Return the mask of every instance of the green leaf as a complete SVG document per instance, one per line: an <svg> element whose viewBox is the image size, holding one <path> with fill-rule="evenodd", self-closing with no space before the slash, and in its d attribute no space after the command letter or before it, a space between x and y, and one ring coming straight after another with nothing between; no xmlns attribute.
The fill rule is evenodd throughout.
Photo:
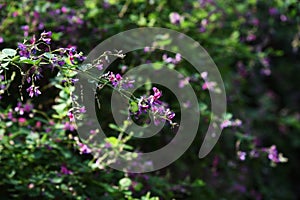
<svg viewBox="0 0 300 200"><path fill-rule="evenodd" d="M93 65L89 63L85 64L83 64L78 66L78 69L84 71L86 71L94 67L93 66Z"/></svg>
<svg viewBox="0 0 300 200"><path fill-rule="evenodd" d="M63 111L64 111L64 109L68 106L64 103L56 105L54 105L53 108L57 113L59 113Z"/></svg>
<svg viewBox="0 0 300 200"><path fill-rule="evenodd" d="M16 56L12 58L12 61L17 61L20 57L21 56Z"/></svg>
<svg viewBox="0 0 300 200"><path fill-rule="evenodd" d="M121 187L121 188L125 189L129 187L131 185L132 181L128 178L121 178L123 179L119 180L119 184Z"/></svg>
<svg viewBox="0 0 300 200"><path fill-rule="evenodd" d="M1 60L7 57L7 55L1 52L0 53L0 60Z"/></svg>
<svg viewBox="0 0 300 200"><path fill-rule="evenodd" d="M224 116L225 121L226 120L229 120L234 116L230 113L226 113Z"/></svg>
<svg viewBox="0 0 300 200"><path fill-rule="evenodd" d="M201 187L205 186L205 182L203 180L199 179L198 179L196 180L192 183L193 188L194 187Z"/></svg>
<svg viewBox="0 0 300 200"><path fill-rule="evenodd" d="M152 63L152 65L155 70L159 70L163 68L164 64L163 62L154 62L156 63Z"/></svg>
<svg viewBox="0 0 300 200"><path fill-rule="evenodd" d="M207 109L207 105L203 103L199 103L199 108L201 112L205 111Z"/></svg>
<svg viewBox="0 0 300 200"><path fill-rule="evenodd" d="M9 62L5 62L7 63L2 63L1 66L3 68L7 70L8 70L7 65L8 67Z"/></svg>
<svg viewBox="0 0 300 200"><path fill-rule="evenodd" d="M62 32L56 32L58 33L53 32L52 34L52 38L54 41L58 41L61 37L63 34Z"/></svg>
<svg viewBox="0 0 300 200"><path fill-rule="evenodd" d="M54 177L52 180L52 182L57 184L62 182L63 180L63 178L59 177Z"/></svg>
<svg viewBox="0 0 300 200"><path fill-rule="evenodd" d="M11 57L15 56L17 53L18 52L14 49L6 48L2 50L3 53Z"/></svg>
<svg viewBox="0 0 300 200"><path fill-rule="evenodd" d="M138 105L136 102L132 101L130 104L130 108L133 113L135 113L139 110Z"/></svg>
<svg viewBox="0 0 300 200"><path fill-rule="evenodd" d="M53 58L54 56L55 55L48 52L47 52L43 54L45 55L44 56L49 59Z"/></svg>
<svg viewBox="0 0 300 200"><path fill-rule="evenodd" d="M122 132L122 129L116 125L112 123L110 123L109 126L110 128L119 132Z"/></svg>
<svg viewBox="0 0 300 200"><path fill-rule="evenodd" d="M109 143L114 147L117 147L119 144L119 140L117 138L113 137L108 137L110 138L106 138L105 141Z"/></svg>
<svg viewBox="0 0 300 200"><path fill-rule="evenodd" d="M20 63L29 64L34 65L38 65L41 60L42 59L34 60L28 59L24 57L21 57L20 59Z"/></svg>

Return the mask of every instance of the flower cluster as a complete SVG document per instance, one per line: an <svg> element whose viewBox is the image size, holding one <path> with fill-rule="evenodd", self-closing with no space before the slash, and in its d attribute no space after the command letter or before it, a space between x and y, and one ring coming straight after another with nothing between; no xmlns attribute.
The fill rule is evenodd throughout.
<svg viewBox="0 0 300 200"><path fill-rule="evenodd" d="M287 158L283 157L282 153L278 153L277 149L275 145L270 146L272 147L267 148L263 148L262 151L267 153L268 154L268 158L271 162L275 164L278 163L283 162L287 162Z"/></svg>
<svg viewBox="0 0 300 200"><path fill-rule="evenodd" d="M164 61L164 62L169 63L171 63L175 65L177 64L182 60L181 55L182 54L177 53L175 56L175 58L169 57L168 58L167 54L164 54L162 58Z"/></svg>
<svg viewBox="0 0 300 200"><path fill-rule="evenodd" d="M46 32L44 31L41 35L41 40L47 44L50 44L52 35L52 32L50 31Z"/></svg>
<svg viewBox="0 0 300 200"><path fill-rule="evenodd" d="M30 57L30 53L26 45L22 43L18 43L18 47L20 51L19 50L19 54L22 58L23 57L29 58Z"/></svg>
<svg viewBox="0 0 300 200"><path fill-rule="evenodd" d="M18 102L16 108L15 106L14 111L20 115L24 115L22 114L31 112L32 108L33 110L33 105L28 103L24 104L24 105L20 102Z"/></svg>
<svg viewBox="0 0 300 200"><path fill-rule="evenodd" d="M85 144L81 142L80 142L78 137L74 137L74 139L79 149L80 154L88 154L92 152L92 150Z"/></svg>
<svg viewBox="0 0 300 200"><path fill-rule="evenodd" d="M101 76L101 79L108 81L114 88L124 89L125 90L131 88L133 88L135 80L132 80L126 77L127 78L123 78L119 73L116 74L112 72L109 72ZM100 65L97 65L97 68L102 70L103 69L98 66Z"/></svg>
<svg viewBox="0 0 300 200"><path fill-rule="evenodd" d="M30 97L32 98L33 96L37 96L41 94L40 90L38 88L40 87L32 85L26 90L28 92Z"/></svg>
<svg viewBox="0 0 300 200"><path fill-rule="evenodd" d="M25 40L24 43L18 43L18 52L21 57L14 60L15 64L22 72L25 77L24 77L30 85L26 90L29 96L31 97L40 95L41 93L39 86L36 85L36 81L37 81L43 77L41 73L45 68L49 67L53 70L55 68L60 68L61 73L65 78L68 82L74 84L77 80L67 75L71 72L68 72L67 68L72 71L76 71L77 64L85 60L86 57L83 56L82 52L77 53L76 47L72 46L65 48L59 48L52 51L50 46L51 42L52 32L50 31L45 31L41 33L39 40L34 36L28 41ZM23 69L16 64L23 64L23 63L27 64L32 65L28 70L23 72ZM67 67L65 74L61 67Z"/></svg>
<svg viewBox="0 0 300 200"><path fill-rule="evenodd" d="M288 159L284 157L282 153L278 153L277 147L275 145L271 145L273 146L258 148L256 147L249 152L249 157L254 158L258 158L260 155L267 154L268 159L271 161L271 165L273 165L273 166L278 163L283 163L288 161ZM240 142L239 140L236 145L237 149L237 155L238 159L242 161L246 160L247 152L239 150Z"/></svg>
<svg viewBox="0 0 300 200"><path fill-rule="evenodd" d="M237 127L242 125L242 121L238 119L232 120L226 119L221 123L220 127L221 125L221 129L223 129L227 127Z"/></svg>
<svg viewBox="0 0 300 200"><path fill-rule="evenodd" d="M209 81L208 77L208 73L206 72L202 72L201 75L202 79L205 81L203 85L202 84L202 89L205 90L213 91L216 92L217 90L216 86L217 86L216 82L210 81Z"/></svg>
<svg viewBox="0 0 300 200"><path fill-rule="evenodd" d="M175 113L170 110L165 103L158 99L162 96L162 92L155 87L151 88L153 89L154 94L147 97L142 96L139 100L138 103L138 111L134 114L137 116L150 112L153 116L155 126L156 125L166 120L172 125L177 125L171 120L175 117Z"/></svg>

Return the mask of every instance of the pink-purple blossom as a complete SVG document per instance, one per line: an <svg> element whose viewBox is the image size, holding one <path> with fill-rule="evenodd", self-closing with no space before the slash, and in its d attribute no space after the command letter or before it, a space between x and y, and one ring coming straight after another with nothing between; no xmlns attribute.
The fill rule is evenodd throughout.
<svg viewBox="0 0 300 200"><path fill-rule="evenodd" d="M61 174L68 175L72 175L73 173L73 171L69 170L65 165L61 165L60 172Z"/></svg>
<svg viewBox="0 0 300 200"><path fill-rule="evenodd" d="M30 97L32 98L33 96L37 96L41 94L41 93L38 88L40 87L32 85L26 90L28 92Z"/></svg>
<svg viewBox="0 0 300 200"><path fill-rule="evenodd" d="M178 25L179 24L183 21L183 17L178 13L176 12L172 12L171 14L170 12L169 18L171 23L174 24Z"/></svg>

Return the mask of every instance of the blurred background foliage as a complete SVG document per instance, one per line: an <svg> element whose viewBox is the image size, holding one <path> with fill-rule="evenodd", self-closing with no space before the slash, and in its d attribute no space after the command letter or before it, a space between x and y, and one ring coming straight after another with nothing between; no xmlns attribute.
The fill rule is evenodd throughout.
<svg viewBox="0 0 300 200"><path fill-rule="evenodd" d="M51 117L57 110L51 106L57 104L57 98L62 98L61 102L69 102L60 95L61 90L70 93L67 89L62 89L60 80L55 79L57 71L46 69L42 73L44 77L39 83L43 86L42 95L34 99L27 97L22 101L34 106L27 112L23 121L15 109L20 98L18 91L21 76L18 72L8 91L3 94L0 104L1 111L0 124L0 194L2 199L20 198L71 199L249 199L299 199L300 174L298 170L300 142L299 104L300 100L299 86L300 6L298 0L248 1L227 0L188 0L184 1L156 0L59 1L20 0L22 1L1 1L0 6L1 25L0 30L0 49L7 48L16 49L17 43L29 38L34 34L38 35L45 30L52 31L52 48L67 47L74 46L86 55L99 43L109 37L126 30L139 27L165 27L184 33L200 43L210 55L220 70L226 89L228 104L228 112L242 121L242 126L225 129L216 147L206 158L199 160L197 156L209 116L209 96L207 91L203 91L199 82L193 83L202 103L200 109L203 115L201 121L199 133L193 144L181 158L167 168L148 174L126 174L110 169L94 169L87 164L92 158L88 155L82 155L74 148L76 132L65 128L67 121L66 114L55 118ZM125 65L130 68L149 60L163 63L162 52L141 52L129 53L125 59L113 64L114 70ZM288 158L288 162L274 165L266 155L257 158L250 154L259 149L273 145ZM170 134L140 144L145 150L170 140ZM171 92L165 92L164 97L168 103L172 104ZM248 153L245 160L238 158L239 150ZM185 61L175 66L179 71L188 65ZM14 115L15 121L9 120L8 115ZM104 115L110 116L109 110L105 110ZM13 72L11 70L6 76L11 77ZM194 71L188 71L192 77Z"/></svg>

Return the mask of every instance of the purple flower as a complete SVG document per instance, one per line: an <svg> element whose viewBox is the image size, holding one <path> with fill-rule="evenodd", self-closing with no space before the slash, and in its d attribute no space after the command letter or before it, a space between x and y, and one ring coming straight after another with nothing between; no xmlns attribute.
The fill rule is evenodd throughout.
<svg viewBox="0 0 300 200"><path fill-rule="evenodd" d="M201 76L204 80L207 78L208 74L207 72L203 72L202 71Z"/></svg>
<svg viewBox="0 0 300 200"><path fill-rule="evenodd" d="M27 25L23 25L25 26L21 26L21 29L24 31L28 31L29 30L29 26Z"/></svg>
<svg viewBox="0 0 300 200"><path fill-rule="evenodd" d="M80 54L75 54L74 57L76 58L80 61L84 61L86 58L86 57Z"/></svg>
<svg viewBox="0 0 300 200"><path fill-rule="evenodd" d="M107 142L105 144L105 148L111 148L112 147L111 143Z"/></svg>
<svg viewBox="0 0 300 200"><path fill-rule="evenodd" d="M183 17L182 17L176 12L172 12L171 14L170 12L169 19L170 17L170 22L173 24L180 24L183 19Z"/></svg>
<svg viewBox="0 0 300 200"><path fill-rule="evenodd" d="M151 48L147 46L145 47L144 48L144 52L150 52Z"/></svg>
<svg viewBox="0 0 300 200"><path fill-rule="evenodd" d="M116 75L111 72L110 76L109 74L109 79L114 87L117 87L122 79L122 76L120 74L116 74Z"/></svg>
<svg viewBox="0 0 300 200"><path fill-rule="evenodd" d="M68 169L65 165L62 165L60 171L62 174L68 175L72 175L74 173L72 171Z"/></svg>
<svg viewBox="0 0 300 200"><path fill-rule="evenodd" d="M161 123L163 123L167 120L169 123L173 125L172 119L175 117L175 113L170 110L171 109L167 108L167 104L159 100L159 99L162 95L161 91L155 87L151 88L153 89L154 94L147 97L142 96L139 100L138 103L138 112L134 113L136 117L137 117L143 113L147 113L148 111L153 114L153 121L155 125L157 125Z"/></svg>
<svg viewBox="0 0 300 200"><path fill-rule="evenodd" d="M102 5L104 9L108 9L110 6L109 2L105 1L104 1Z"/></svg>
<svg viewBox="0 0 300 200"><path fill-rule="evenodd" d="M257 18L253 18L255 19L252 19L251 24L255 25L253 26L258 26L260 22Z"/></svg>
<svg viewBox="0 0 300 200"><path fill-rule="evenodd" d="M102 70L103 68L103 64L99 64L96 66L98 70Z"/></svg>
<svg viewBox="0 0 300 200"><path fill-rule="evenodd" d="M19 52L20 56L29 58L30 57L30 53L27 49L26 45L22 43L18 43L18 48L21 50Z"/></svg>
<svg viewBox="0 0 300 200"><path fill-rule="evenodd" d="M75 118L72 112L70 110L67 115L69 118L69 119L71 122L75 121Z"/></svg>
<svg viewBox="0 0 300 200"><path fill-rule="evenodd" d="M21 26L21 28L24 32L24 37L27 37L28 36L29 26L27 25L23 25L25 26Z"/></svg>
<svg viewBox="0 0 300 200"><path fill-rule="evenodd" d="M16 11L15 10L12 14L13 17L17 17L18 16L18 12Z"/></svg>
<svg viewBox="0 0 300 200"><path fill-rule="evenodd" d="M174 62L176 62L173 64L176 64L180 62L181 60L181 54L180 53L176 53Z"/></svg>
<svg viewBox="0 0 300 200"><path fill-rule="evenodd" d="M116 80L119 81L122 79L122 76L119 74L116 75Z"/></svg>
<svg viewBox="0 0 300 200"><path fill-rule="evenodd" d="M262 74L266 76L270 76L271 74L271 70L268 68L263 68L262 70L261 68L261 72L260 70L261 74Z"/></svg>
<svg viewBox="0 0 300 200"><path fill-rule="evenodd" d="M121 72L123 73L127 70L127 66L125 65L124 64L121 68Z"/></svg>
<svg viewBox="0 0 300 200"><path fill-rule="evenodd" d="M259 152L258 151L254 149L255 150L251 150L250 152L250 156L254 158L258 158L259 156Z"/></svg>
<svg viewBox="0 0 300 200"><path fill-rule="evenodd" d="M287 16L282 14L281 16L280 14L280 19L282 22L286 22L288 20Z"/></svg>
<svg viewBox="0 0 300 200"><path fill-rule="evenodd" d="M275 163L279 163L280 162L277 149L275 145L273 145L267 150L268 154L268 157L271 161Z"/></svg>
<svg viewBox="0 0 300 200"><path fill-rule="evenodd" d="M140 112L144 112L145 113L149 107L148 103L147 103L145 98L143 97L141 97L138 103L139 110Z"/></svg>
<svg viewBox="0 0 300 200"><path fill-rule="evenodd" d="M232 122L229 120L224 120L221 124L221 129L223 129L227 127L231 126Z"/></svg>
<svg viewBox="0 0 300 200"><path fill-rule="evenodd" d="M74 125L68 122L65 122L64 126L64 130L74 131L75 129Z"/></svg>
<svg viewBox="0 0 300 200"><path fill-rule="evenodd" d="M92 152L90 148L86 145L84 144L79 142L78 145L80 147L79 150L81 154L88 154Z"/></svg>
<svg viewBox="0 0 300 200"><path fill-rule="evenodd" d="M165 54L164 54L162 58L166 63L170 63L177 64L181 61L181 54L177 53L175 56L175 58L169 57Z"/></svg>
<svg viewBox="0 0 300 200"><path fill-rule="evenodd" d="M156 102L157 102L158 99L162 96L162 92L160 91L155 87L153 87L154 95L151 95L149 98L149 103L152 104Z"/></svg>
<svg viewBox="0 0 300 200"><path fill-rule="evenodd" d="M42 30L44 28L44 24L43 23L39 23L38 28L40 30Z"/></svg>
<svg viewBox="0 0 300 200"><path fill-rule="evenodd" d="M23 108L24 108L25 113L26 112L30 112L33 108L33 105L28 103L26 103Z"/></svg>
<svg viewBox="0 0 300 200"><path fill-rule="evenodd" d="M171 57L167 57L167 56L165 53L163 56L163 60L167 63L172 63L173 59Z"/></svg>
<svg viewBox="0 0 300 200"><path fill-rule="evenodd" d="M72 78L70 79L72 84L74 84L80 80L76 78Z"/></svg>
<svg viewBox="0 0 300 200"><path fill-rule="evenodd" d="M35 82L37 80L39 80L44 77L43 76L41 73L41 72L42 71L40 67L37 72L36 70L36 75L35 73L34 78Z"/></svg>
<svg viewBox="0 0 300 200"><path fill-rule="evenodd" d="M257 40L256 39L256 35L255 35L251 33L251 34L248 35L246 39L246 40L250 42L251 41Z"/></svg>
<svg viewBox="0 0 300 200"><path fill-rule="evenodd" d="M50 44L51 40L52 32L51 31L45 32L45 30L42 34L41 32L41 39L48 44Z"/></svg>
<svg viewBox="0 0 300 200"><path fill-rule="evenodd" d="M166 116L168 120L172 120L175 116L175 113L171 111L169 110L171 109L167 109L166 114Z"/></svg>
<svg viewBox="0 0 300 200"><path fill-rule="evenodd" d="M50 38L52 36L52 32L51 31L45 32L45 30L42 34L41 32L41 37L46 38Z"/></svg>
<svg viewBox="0 0 300 200"><path fill-rule="evenodd" d="M7 118L10 120L14 119L13 118L13 111L11 109L7 114Z"/></svg>
<svg viewBox="0 0 300 200"><path fill-rule="evenodd" d="M278 14L278 10L276 8L272 7L273 8L269 8L269 13L270 15L274 15Z"/></svg>
<svg viewBox="0 0 300 200"><path fill-rule="evenodd" d="M51 38L42 38L42 39L45 43L50 44L51 40Z"/></svg>
<svg viewBox="0 0 300 200"><path fill-rule="evenodd" d="M0 37L0 43L3 43L4 41L3 37Z"/></svg>
<svg viewBox="0 0 300 200"><path fill-rule="evenodd" d="M202 85L202 89L205 90L207 89L213 91L216 85L216 82L211 82L207 81Z"/></svg>
<svg viewBox="0 0 300 200"><path fill-rule="evenodd" d="M17 105L14 110L16 111L14 112L19 112L20 115L23 115L24 113L24 109L21 102L18 102Z"/></svg>
<svg viewBox="0 0 300 200"><path fill-rule="evenodd" d="M189 84L190 78L188 77L185 78L180 80L179 83L178 87L181 88L182 88Z"/></svg>
<svg viewBox="0 0 300 200"><path fill-rule="evenodd" d="M26 91L29 92L29 96L32 98L34 95L37 96L41 94L41 93L38 88L40 87L32 85L28 88L27 89Z"/></svg>
<svg viewBox="0 0 300 200"><path fill-rule="evenodd" d="M62 60L58 60L60 61L57 61L57 63L59 66L63 66L65 63L66 62Z"/></svg>
<svg viewBox="0 0 300 200"><path fill-rule="evenodd" d="M206 28L202 26L199 28L199 32L202 33L206 31Z"/></svg>
<svg viewBox="0 0 300 200"><path fill-rule="evenodd" d="M135 80L126 80L122 82L122 88L124 89L133 88L134 87L133 82L134 84Z"/></svg>
<svg viewBox="0 0 300 200"><path fill-rule="evenodd" d="M21 51L25 51L27 49L25 44L21 43L18 43L18 47Z"/></svg>
<svg viewBox="0 0 300 200"><path fill-rule="evenodd" d="M240 151L237 152L237 153L239 160L244 161L246 158L246 152Z"/></svg>
<svg viewBox="0 0 300 200"><path fill-rule="evenodd" d="M85 113L86 111L86 110L85 106L84 106L80 108L79 111L81 113Z"/></svg>
<svg viewBox="0 0 300 200"><path fill-rule="evenodd" d="M67 9L64 5L61 9L62 13L66 13L67 11Z"/></svg>
<svg viewBox="0 0 300 200"><path fill-rule="evenodd" d="M156 101L158 99L162 96L162 92L160 91L155 87L153 87L154 95Z"/></svg>

